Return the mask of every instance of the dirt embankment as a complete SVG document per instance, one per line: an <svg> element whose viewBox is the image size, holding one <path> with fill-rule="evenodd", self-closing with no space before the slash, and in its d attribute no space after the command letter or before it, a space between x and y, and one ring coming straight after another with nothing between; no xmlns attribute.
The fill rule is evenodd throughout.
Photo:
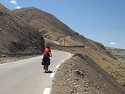
<svg viewBox="0 0 125 94"><path fill-rule="evenodd" d="M51 93L52 94L125 94L125 91L122 86L118 83L102 69L91 59L88 56L79 54L75 54L71 59L66 61L62 64L61 65L57 71L57 72L54 79L53 83L53 87Z"/></svg>

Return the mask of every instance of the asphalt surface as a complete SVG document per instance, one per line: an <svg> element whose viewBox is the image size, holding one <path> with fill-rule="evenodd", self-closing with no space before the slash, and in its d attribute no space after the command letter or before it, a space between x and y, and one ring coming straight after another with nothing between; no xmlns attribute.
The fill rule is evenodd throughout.
<svg viewBox="0 0 125 94"><path fill-rule="evenodd" d="M71 57L71 54L66 52L52 50L53 56L51 58L51 66L50 64L49 70L53 71L53 73L44 73L43 66L41 65L41 61L43 56L40 56L27 59L23 60L21 60L9 63L3 64L0 65L0 94L49 94L50 92L53 79L54 75L55 74L57 69L62 62L67 59Z"/></svg>

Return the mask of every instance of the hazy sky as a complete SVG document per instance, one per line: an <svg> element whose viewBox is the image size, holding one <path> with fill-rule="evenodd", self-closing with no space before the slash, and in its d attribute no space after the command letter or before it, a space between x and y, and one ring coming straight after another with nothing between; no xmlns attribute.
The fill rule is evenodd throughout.
<svg viewBox="0 0 125 94"><path fill-rule="evenodd" d="M124 48L125 50L125 0L0 0L0 3L7 7L7 8L11 10L24 7L35 7L52 14L60 20L67 25L72 29L80 34L81 34L87 38L88 38L101 43L106 46L118 48Z"/></svg>

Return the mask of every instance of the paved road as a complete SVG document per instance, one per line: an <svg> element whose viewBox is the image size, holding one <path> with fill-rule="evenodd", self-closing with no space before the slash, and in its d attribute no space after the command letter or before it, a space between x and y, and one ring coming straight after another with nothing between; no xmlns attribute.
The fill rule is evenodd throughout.
<svg viewBox="0 0 125 94"><path fill-rule="evenodd" d="M53 73L47 73L49 74L44 73L43 66L42 67L41 62L42 56L37 56L39 57L36 57L28 59L18 61L9 63L3 65L2 63L0 66L0 94L49 94L50 89L51 91L51 86L53 78L55 72ZM54 51L53 49L52 54L53 52L53 57L51 59L51 64L49 68L49 69L53 71L56 71L60 63L67 59L71 57L71 54L67 53L68 52Z"/></svg>

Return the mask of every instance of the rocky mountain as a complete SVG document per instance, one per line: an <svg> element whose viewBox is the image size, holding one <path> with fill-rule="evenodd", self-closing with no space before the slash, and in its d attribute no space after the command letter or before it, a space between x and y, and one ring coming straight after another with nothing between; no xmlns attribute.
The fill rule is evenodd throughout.
<svg viewBox="0 0 125 94"><path fill-rule="evenodd" d="M107 50L116 58L121 61L125 62L125 49L121 49L117 48L106 47Z"/></svg>
<svg viewBox="0 0 125 94"><path fill-rule="evenodd" d="M44 37L45 40L46 38L54 41L60 45L71 46L83 46L90 47L95 50L99 50L101 52L110 56L112 56L109 53L102 44L99 43L86 38L82 35L81 35L78 33L69 28L69 27L59 20L53 15L38 9L33 7L27 7L29 8L24 8L18 9L11 11L17 14L19 16L24 20L26 21L40 32Z"/></svg>
<svg viewBox="0 0 125 94"><path fill-rule="evenodd" d="M68 36L72 34L74 34L76 33L72 30L66 25L60 21L54 16L53 15L43 11L35 8L33 7L28 7L30 8L25 8L14 10L12 11L14 12L18 15L23 19L27 21L28 23L34 27L41 33L45 36L44 37L48 38L52 40L59 40L59 37L64 37Z"/></svg>
<svg viewBox="0 0 125 94"><path fill-rule="evenodd" d="M7 9L7 8L0 4L0 56L7 55L13 55L17 54L16 55L24 54L41 53L43 51L44 47L44 41L43 37L39 34L39 32L25 21L23 20L11 11Z"/></svg>

